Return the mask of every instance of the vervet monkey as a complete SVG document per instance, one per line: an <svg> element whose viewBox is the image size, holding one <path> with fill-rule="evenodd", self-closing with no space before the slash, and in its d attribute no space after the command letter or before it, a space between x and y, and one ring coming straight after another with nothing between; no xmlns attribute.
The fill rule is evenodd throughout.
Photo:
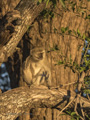
<svg viewBox="0 0 90 120"><path fill-rule="evenodd" d="M28 56L23 64L23 78L25 82L29 85L44 85L48 87L52 86L51 85L51 68L50 64L47 60L45 50L43 48L39 47L35 48L30 51L30 56Z"/></svg>

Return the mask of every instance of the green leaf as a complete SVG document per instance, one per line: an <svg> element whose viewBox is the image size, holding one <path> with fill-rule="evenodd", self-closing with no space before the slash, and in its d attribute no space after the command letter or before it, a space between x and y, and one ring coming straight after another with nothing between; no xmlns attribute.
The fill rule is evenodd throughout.
<svg viewBox="0 0 90 120"><path fill-rule="evenodd" d="M65 31L69 30L68 29L68 27L65 27Z"/></svg>
<svg viewBox="0 0 90 120"><path fill-rule="evenodd" d="M73 31L76 36L77 34L75 30L74 29Z"/></svg>
<svg viewBox="0 0 90 120"><path fill-rule="evenodd" d="M90 57L90 55L87 54L86 57Z"/></svg>
<svg viewBox="0 0 90 120"><path fill-rule="evenodd" d="M72 116L76 115L76 113L74 112L72 112L71 115Z"/></svg>
<svg viewBox="0 0 90 120"><path fill-rule="evenodd" d="M72 62L72 58L70 54L70 65Z"/></svg>
<svg viewBox="0 0 90 120"><path fill-rule="evenodd" d="M68 34L71 34L72 30L68 30Z"/></svg>
<svg viewBox="0 0 90 120"><path fill-rule="evenodd" d="M55 17L53 12L51 11L49 11L49 14L51 18Z"/></svg>
<svg viewBox="0 0 90 120"><path fill-rule="evenodd" d="M64 8L66 7L64 1L65 0L60 0L61 3Z"/></svg>
<svg viewBox="0 0 90 120"><path fill-rule="evenodd" d="M64 27L66 28L62 27L61 30L62 33L65 33L68 29L68 27Z"/></svg>
<svg viewBox="0 0 90 120"><path fill-rule="evenodd" d="M48 5L49 1L49 0L46 1L46 7Z"/></svg>
<svg viewBox="0 0 90 120"><path fill-rule="evenodd" d="M82 37L84 40L86 37L84 33Z"/></svg>
<svg viewBox="0 0 90 120"><path fill-rule="evenodd" d="M58 45L55 45L55 50L59 50Z"/></svg>
<svg viewBox="0 0 90 120"><path fill-rule="evenodd" d="M73 118L71 118L71 120L76 120Z"/></svg>
<svg viewBox="0 0 90 120"><path fill-rule="evenodd" d="M61 29L62 34L63 33L65 33L65 28L63 26Z"/></svg>
<svg viewBox="0 0 90 120"><path fill-rule="evenodd" d="M78 36L81 36L81 34L78 28L77 31Z"/></svg>
<svg viewBox="0 0 90 120"><path fill-rule="evenodd" d="M71 112L69 111L66 111L70 116Z"/></svg>
<svg viewBox="0 0 90 120"><path fill-rule="evenodd" d="M71 4L73 12L74 12L76 3L74 3L74 5L72 1Z"/></svg>
<svg viewBox="0 0 90 120"><path fill-rule="evenodd" d="M52 51L54 51L59 50L58 45L54 45L53 49L52 47L51 50Z"/></svg>
<svg viewBox="0 0 90 120"><path fill-rule="evenodd" d="M89 15L85 17L87 18L85 19L90 19L90 15Z"/></svg>
<svg viewBox="0 0 90 120"><path fill-rule="evenodd" d="M87 114L86 116L88 119L89 120L90 120L90 118Z"/></svg>
<svg viewBox="0 0 90 120"><path fill-rule="evenodd" d="M90 38L86 38L87 41L90 42Z"/></svg>
<svg viewBox="0 0 90 120"><path fill-rule="evenodd" d="M79 120L80 117L77 117L77 120Z"/></svg>
<svg viewBox="0 0 90 120"><path fill-rule="evenodd" d="M63 64L63 61L59 61L58 64L59 65Z"/></svg>
<svg viewBox="0 0 90 120"><path fill-rule="evenodd" d="M39 0L39 3L43 2L41 1L43 0Z"/></svg>
<svg viewBox="0 0 90 120"><path fill-rule="evenodd" d="M58 32L57 31L57 30L54 26L54 33Z"/></svg>
<svg viewBox="0 0 90 120"><path fill-rule="evenodd" d="M82 70L83 72L85 68L84 67L80 67L80 70L79 70L81 74Z"/></svg>

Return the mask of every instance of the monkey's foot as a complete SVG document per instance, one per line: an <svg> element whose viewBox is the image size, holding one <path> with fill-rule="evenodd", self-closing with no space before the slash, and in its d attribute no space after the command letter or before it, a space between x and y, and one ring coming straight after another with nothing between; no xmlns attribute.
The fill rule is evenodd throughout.
<svg viewBox="0 0 90 120"><path fill-rule="evenodd" d="M44 89L48 89L48 87L43 85L34 85L34 84L29 87L31 88L39 88Z"/></svg>

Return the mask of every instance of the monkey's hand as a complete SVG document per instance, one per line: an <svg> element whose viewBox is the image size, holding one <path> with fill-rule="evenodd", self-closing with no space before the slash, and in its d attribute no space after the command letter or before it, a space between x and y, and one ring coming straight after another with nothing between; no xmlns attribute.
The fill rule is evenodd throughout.
<svg viewBox="0 0 90 120"><path fill-rule="evenodd" d="M43 74L43 75L45 78L46 81L49 77L49 75L48 71L44 71Z"/></svg>
<svg viewBox="0 0 90 120"><path fill-rule="evenodd" d="M38 86L39 85L43 85L48 87L49 89L51 84L50 82L49 79L50 81L49 74L49 73L42 68L43 69L39 69L41 70L33 77L32 81L33 85Z"/></svg>

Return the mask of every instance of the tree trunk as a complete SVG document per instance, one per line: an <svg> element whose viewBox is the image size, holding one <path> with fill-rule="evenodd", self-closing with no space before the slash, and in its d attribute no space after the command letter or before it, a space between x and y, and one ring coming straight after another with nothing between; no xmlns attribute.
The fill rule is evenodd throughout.
<svg viewBox="0 0 90 120"><path fill-rule="evenodd" d="M72 60L72 63L76 62L79 66L80 65L83 46L84 46L84 40L83 40L73 33L72 32L72 35L67 33L67 31L64 35L61 31L61 28L65 28L67 27L73 32L74 30L77 32L78 28L81 34L81 35L85 34L88 29L89 29L90 25L87 24L89 24L89 20L83 19L87 16L84 16L84 18L82 18L81 13L77 13L76 11L73 12L71 7L69 10L65 11L64 10L60 4L58 3L57 7L53 10L55 16L56 17L52 19L48 19L47 22L45 20L37 18L38 20L39 21L35 21L33 26L36 26L31 28L29 33L31 40L30 38L30 42L37 46L37 42L39 39L42 43L43 40L43 46L45 46L46 50L51 52L49 52L47 53L48 59L52 65L52 86L57 86L61 84L64 86L62 87L68 90L68 91L71 90L75 91L76 87L73 83L77 81L78 79L78 73L73 71L70 67L65 67L64 64L58 65L54 65L56 64L60 61L70 61L70 56ZM47 109L39 109L41 108L32 110L34 117L30 119L34 120L37 119L37 120L42 119L51 120L62 119L66 120L71 118L66 116L58 116L59 110L53 109L55 110ZM55 49L55 45L59 50L52 50L50 49ZM69 4L65 4L68 6L69 6ZM88 10L87 13L89 16ZM69 85L67 84L72 83ZM87 3L86 4L87 6ZM78 6L79 8L79 5Z"/></svg>
<svg viewBox="0 0 90 120"><path fill-rule="evenodd" d="M38 20L35 20L30 29L30 31L28 31L29 36L29 40L33 45L37 45L38 43L38 41L43 44L48 52L47 51L48 61L51 63L52 67L52 86L55 87L62 84L64 89L68 90L68 94L70 94L70 90L74 91L76 88L77 87L73 84L67 85L68 83L72 83L77 81L78 79L78 73L73 71L70 67L65 67L64 64L58 65L54 65L56 64L60 61L61 61L65 60L66 62L70 60L70 58L72 59L72 63L74 62L78 63L79 66L81 61L81 57L82 49L84 44L84 40L83 40L73 33L74 30L77 33L78 28L82 36L87 31L89 31L90 27L89 20L87 19L85 19L87 14L88 16L89 14L90 6L90 2L84 1L82 3L78 0L76 2L76 4L73 12L71 5L66 1L66 6L68 6L68 10L64 10L61 4L59 3L58 3L56 8L52 10L54 12L55 18L53 19L47 19L46 22L44 18L44 21L40 15L37 19ZM24 34L27 31L28 27L43 9L45 7L43 3L38 6L29 0L27 2L24 0L20 2L21 3L17 6L16 10L20 11L20 14L22 19L22 23L19 27L18 25L18 32L14 34L8 43L7 45L6 43L5 49L7 52L7 57L11 55L14 51L14 49L17 45ZM62 119L67 120L71 118L65 115L63 116L58 116L59 112L59 110L47 108L37 108L35 109L31 109L31 113L35 116L31 116L32 118L30 119L34 120L36 119L51 120L55 120L59 119L60 120ZM86 14L85 13L83 18L82 16L82 12L78 12L81 4L82 9L83 11L84 9L82 6L84 6L88 9L86 9ZM61 28L65 28L68 27L70 28L68 29L72 31L72 35L67 32L66 33L62 33ZM26 48L25 47L24 52L23 51L24 55L23 57L25 61L25 58L30 54L25 51ZM25 83L21 82L20 84L22 85ZM25 38L24 42L28 41ZM58 50L54 48L56 47L59 49ZM18 68L18 73L20 73L19 69ZM3 52L3 47L2 50ZM2 62L5 60L1 61ZM33 8L33 12L32 10Z"/></svg>

